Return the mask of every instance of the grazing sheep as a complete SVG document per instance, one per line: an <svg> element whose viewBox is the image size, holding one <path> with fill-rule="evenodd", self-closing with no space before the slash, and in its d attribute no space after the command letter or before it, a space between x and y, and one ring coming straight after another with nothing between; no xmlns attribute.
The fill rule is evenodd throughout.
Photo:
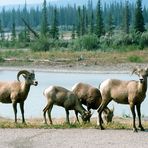
<svg viewBox="0 0 148 148"><path fill-rule="evenodd" d="M47 99L47 104L45 108L43 109L43 113L45 124L47 124L46 116L46 112L48 111L48 115L50 123L51 124L52 124L51 113L51 112L53 105L56 105L64 107L66 112L66 122L70 124L69 119L69 110L75 110L75 111L80 113L83 121L87 121L91 116L91 113L85 110L85 108L83 108L76 95L74 95L74 93L62 87L58 86L51 86L47 88L46 88L43 93L44 95Z"/></svg>
<svg viewBox="0 0 148 148"><path fill-rule="evenodd" d="M125 81L113 79L109 79L102 82L100 86L100 90L102 95L102 102L98 110L99 116L99 120L100 128L103 129L104 129L101 122L101 114L103 110L108 104L111 100L113 100L118 103L123 104L129 104L133 117L133 131L137 132L137 129L135 123L135 116L136 118L135 109L135 105L136 107L139 120L139 129L140 127L141 131L144 131L144 129L141 123L141 112L140 110L141 104L144 100L146 95L147 88L147 84L148 68L143 69L139 68L135 68L132 73L132 74L134 73L139 76L139 81L132 80L130 81Z"/></svg>
<svg viewBox="0 0 148 148"><path fill-rule="evenodd" d="M75 92L73 93L77 95L81 103L87 106L87 110L90 111L90 109L96 109L94 110L98 109L99 105L100 106L102 99L101 94L99 90L99 89L96 88L88 84L82 83L77 83L72 87L72 91ZM107 123L111 122L113 117L113 110L111 110L107 107L106 107L103 112L103 116L102 116L104 120L106 120ZM78 120L78 117L77 118Z"/></svg>
<svg viewBox="0 0 148 148"><path fill-rule="evenodd" d="M22 123L25 123L24 112L24 102L26 99L28 95L30 88L31 85L33 85L37 86L38 82L35 80L35 76L34 71L30 72L26 70L20 70L17 75L17 80L19 81L5 82L1 82L0 80L0 102L5 103L12 103L15 116L15 123L17 123L17 102L18 104L19 102L22 115ZM19 77L22 75L26 81L20 82Z"/></svg>

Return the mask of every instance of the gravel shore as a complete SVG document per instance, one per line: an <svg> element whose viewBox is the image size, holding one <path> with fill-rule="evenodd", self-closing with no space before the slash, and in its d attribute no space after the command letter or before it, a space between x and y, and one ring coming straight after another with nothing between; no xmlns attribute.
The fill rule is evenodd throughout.
<svg viewBox="0 0 148 148"><path fill-rule="evenodd" d="M143 132L139 131L138 133L133 133L132 130L105 130L101 131L100 129L0 129L1 136L0 137L1 145L0 143L0 148L41 148L39 147L46 148L59 148L57 147L66 148L98 148L96 147L103 148L147 148L148 146L148 131Z"/></svg>

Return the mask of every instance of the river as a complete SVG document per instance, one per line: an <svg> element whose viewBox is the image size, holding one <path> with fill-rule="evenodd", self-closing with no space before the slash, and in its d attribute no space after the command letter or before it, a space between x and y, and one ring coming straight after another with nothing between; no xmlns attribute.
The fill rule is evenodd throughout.
<svg viewBox="0 0 148 148"><path fill-rule="evenodd" d="M64 72L50 72L46 71L46 72L41 71L37 71L35 72L36 76L36 80L39 82L38 86L31 86L31 88L28 97L25 102L25 117L28 118L42 118L43 114L42 111L46 104L46 99L43 95L43 93L44 89L51 85L55 85L62 86L68 89L72 89L71 88L75 83L82 82L90 84L93 86L98 87L101 82L106 79L110 78L114 78L124 80L138 80L138 78L136 75L132 75L129 73L120 73L116 72L106 73L80 73L74 72L76 73ZM114 111L115 116L122 116L124 115L131 116L131 113L128 105L124 105L118 104L112 101L108 104L111 109L114 105L115 113ZM4 104L0 103L0 116L13 119L14 117L13 109L11 104ZM9 81L16 80L17 71L9 71L3 70L5 71L0 71L0 80ZM65 117L65 111L62 107L54 106L52 111L51 113L53 118L56 118ZM141 110L142 115L147 116L148 116L148 107L147 109L148 103L148 93L142 105ZM20 114L19 104L18 106L18 117L21 118L21 112ZM75 114L71 110L70 115L72 116ZM97 116L96 110L93 115L93 116Z"/></svg>

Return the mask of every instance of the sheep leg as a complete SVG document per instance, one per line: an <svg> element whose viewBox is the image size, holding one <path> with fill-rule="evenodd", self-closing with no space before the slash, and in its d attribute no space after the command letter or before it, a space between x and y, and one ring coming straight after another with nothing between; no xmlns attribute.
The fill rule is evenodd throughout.
<svg viewBox="0 0 148 148"><path fill-rule="evenodd" d="M25 123L24 112L24 102L22 102L21 101L20 106L22 117L22 123Z"/></svg>
<svg viewBox="0 0 148 148"><path fill-rule="evenodd" d="M78 113L79 112L75 111L76 118L79 123Z"/></svg>
<svg viewBox="0 0 148 148"><path fill-rule="evenodd" d="M46 113L48 110L48 115L50 123L51 124L52 124L51 115L51 111L53 104L50 108L50 104L47 104L45 108L43 110L44 124L47 124Z"/></svg>
<svg viewBox="0 0 148 148"><path fill-rule="evenodd" d="M104 127L102 125L102 113L103 109L102 108L104 107L100 106L98 110L96 111L98 111L99 123L101 130L104 130Z"/></svg>
<svg viewBox="0 0 148 148"><path fill-rule="evenodd" d="M136 114L135 113L135 105L134 104L130 104L130 108L132 113L133 119L133 131L136 132L137 132L137 129L135 123Z"/></svg>
<svg viewBox="0 0 148 148"><path fill-rule="evenodd" d="M144 129L141 123L141 114L140 110L141 104L137 104L139 105L136 105L137 112L139 120L139 128L142 130L140 131L144 131Z"/></svg>
<svg viewBox="0 0 148 148"><path fill-rule="evenodd" d="M51 111L53 107L53 105L52 103L49 107L48 112L48 116L50 124L54 124L52 122L51 115Z"/></svg>
<svg viewBox="0 0 148 148"><path fill-rule="evenodd" d="M17 102L13 101L12 103L14 112L15 118L15 123L17 123Z"/></svg>
<svg viewBox="0 0 148 148"><path fill-rule="evenodd" d="M91 109L89 105L87 103L87 110L90 111L90 109ZM90 122L90 118L86 121Z"/></svg>
<svg viewBox="0 0 148 148"><path fill-rule="evenodd" d="M107 101L106 99L106 101L102 101L102 102L100 106L97 110L99 118L99 123L101 130L104 130L104 127L102 125L103 121L102 117L102 113L104 109L108 104L111 100ZM103 100L103 99L102 98L102 100ZM104 100L105 100L105 99L104 98Z"/></svg>
<svg viewBox="0 0 148 148"><path fill-rule="evenodd" d="M69 117L69 110L65 109L66 113L66 123L70 124Z"/></svg>

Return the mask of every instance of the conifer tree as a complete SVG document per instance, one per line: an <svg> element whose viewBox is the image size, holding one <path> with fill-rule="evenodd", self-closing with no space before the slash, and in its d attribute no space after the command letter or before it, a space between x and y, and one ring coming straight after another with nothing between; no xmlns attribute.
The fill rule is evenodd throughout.
<svg viewBox="0 0 148 148"><path fill-rule="evenodd" d="M85 27L86 23L85 20L86 22L85 18L86 12L85 13L86 9L84 5L83 7L82 16L81 29L81 35L83 36L85 34L86 28L85 29L86 25Z"/></svg>
<svg viewBox="0 0 148 148"><path fill-rule="evenodd" d="M112 14L110 11L108 18L108 25L107 30L110 36L112 36L114 27Z"/></svg>
<svg viewBox="0 0 148 148"><path fill-rule="evenodd" d="M125 4L125 8L124 19L124 25L123 23L124 27L124 32L128 34L129 33L130 19L129 5L129 4L128 0L127 0Z"/></svg>
<svg viewBox="0 0 148 148"><path fill-rule="evenodd" d="M90 33L93 34L94 32L94 14L92 10L91 14L90 23Z"/></svg>
<svg viewBox="0 0 148 148"><path fill-rule="evenodd" d="M16 38L16 29L15 16L15 10L13 8L12 13L12 40L14 41Z"/></svg>
<svg viewBox="0 0 148 148"><path fill-rule="evenodd" d="M77 36L80 37L81 35L81 26L82 22L81 9L79 5L77 12Z"/></svg>
<svg viewBox="0 0 148 148"><path fill-rule="evenodd" d="M145 27L143 14L142 7L142 0L137 0L136 4L135 15L135 24L134 29L135 27L136 32L144 32L145 31Z"/></svg>
<svg viewBox="0 0 148 148"><path fill-rule="evenodd" d="M55 7L54 11L54 15L52 24L50 32L52 38L54 39L58 39L59 37L59 31L58 26L57 13L57 8Z"/></svg>
<svg viewBox="0 0 148 148"><path fill-rule="evenodd" d="M101 1L102 0L98 0L96 11L96 32L95 32L98 37L99 37L104 34L104 27L102 15Z"/></svg>
<svg viewBox="0 0 148 148"><path fill-rule="evenodd" d="M48 33L49 29L48 30L48 25L47 12L46 0L44 0L43 5L42 12L42 16L41 29L41 35L46 37Z"/></svg>
<svg viewBox="0 0 148 148"><path fill-rule="evenodd" d="M4 39L4 33L2 25L2 21L0 19L0 41L3 41Z"/></svg>
<svg viewBox="0 0 148 148"><path fill-rule="evenodd" d="M71 37L73 39L75 39L75 25L73 24Z"/></svg>

